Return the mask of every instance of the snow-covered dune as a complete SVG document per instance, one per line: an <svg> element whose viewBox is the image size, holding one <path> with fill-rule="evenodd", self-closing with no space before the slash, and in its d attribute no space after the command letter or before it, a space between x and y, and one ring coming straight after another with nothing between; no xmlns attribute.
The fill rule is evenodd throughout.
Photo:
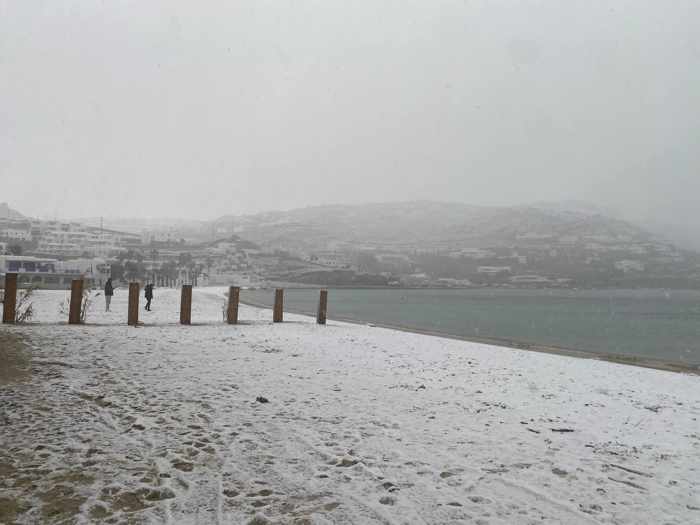
<svg viewBox="0 0 700 525"><path fill-rule="evenodd" d="M91 304L86 326L68 326L60 309L63 292L38 292L35 298L36 324L0 328L0 336L22 336L32 373L0 385L0 522L76 522L271 523L700 523L700 377L696 376L523 351L338 322L318 327L310 318L287 314L284 324L271 324L271 311L241 306L239 326L222 324L223 289L198 289L194 291L193 326L178 326L179 290L157 290L152 312L140 312L144 327L126 327L126 291L118 290L108 314L100 296Z"/></svg>

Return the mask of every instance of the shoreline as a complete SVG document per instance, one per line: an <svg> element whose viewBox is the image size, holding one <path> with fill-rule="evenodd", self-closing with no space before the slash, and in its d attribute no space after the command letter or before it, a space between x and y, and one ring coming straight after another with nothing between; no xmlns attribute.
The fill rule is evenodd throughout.
<svg viewBox="0 0 700 525"><path fill-rule="evenodd" d="M333 316L328 316L327 320L387 329L454 340L484 344L506 348L584 359L605 361L613 363L694 375L700 375L700 365L695 365L631 355L623 355L580 350L552 345L545 345L498 338L476 337L463 336L419 328L406 325L397 325L364 321L357 319ZM268 310L272 310L271 306L240 299L240 303L249 306ZM315 314L311 312L285 308L285 312L311 317L315 319Z"/></svg>
<svg viewBox="0 0 700 525"><path fill-rule="evenodd" d="M457 291L476 290L537 291L570 291L574 292L589 291L598 291L602 292L611 291L683 291L700 292L700 287L670 287L648 286L548 286L522 285L483 285L461 286L440 286L436 285L422 286L414 286L404 285L400 286L380 285L328 285L301 283L282 281L271 281L270 286L247 287L252 290L267 290L272 291L278 287L289 289L308 289L313 290L328 289L381 290L453 290ZM223 285L209 285L213 286L225 286Z"/></svg>

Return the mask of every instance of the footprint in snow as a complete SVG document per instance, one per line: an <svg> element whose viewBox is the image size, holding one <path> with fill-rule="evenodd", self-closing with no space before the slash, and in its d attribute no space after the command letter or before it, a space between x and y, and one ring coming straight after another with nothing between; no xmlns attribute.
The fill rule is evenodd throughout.
<svg viewBox="0 0 700 525"><path fill-rule="evenodd" d="M458 468L457 469L453 469L441 472L440 474L440 478L445 479L461 474L464 470L465 469Z"/></svg>

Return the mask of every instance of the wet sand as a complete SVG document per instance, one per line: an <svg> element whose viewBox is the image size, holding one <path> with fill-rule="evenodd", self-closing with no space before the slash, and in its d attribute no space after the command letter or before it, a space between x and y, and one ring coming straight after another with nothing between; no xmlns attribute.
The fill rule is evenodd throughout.
<svg viewBox="0 0 700 525"><path fill-rule="evenodd" d="M397 324L372 323L355 319L335 316L329 316L327 319L342 322L384 328L406 332L443 338L484 344L502 347L577 358L598 360L615 363L667 371L700 375L700 366L677 362L668 361L631 355L623 355L579 350L551 345L541 345L502 338L469 337L444 333ZM269 306L249 301L239 301L249 306L270 310ZM315 313L286 308L285 311L314 317Z"/></svg>
<svg viewBox="0 0 700 525"><path fill-rule="evenodd" d="M30 375L30 361L27 346L19 336L10 333L0 332L0 386L6 386L27 380ZM0 523L13 523L18 514L27 510L27 505L20 502L13 498L0 495ZM10 479L17 473L9 459L0 454L0 478ZM0 426L6 426L8 422L4 413L0 412Z"/></svg>
<svg viewBox="0 0 700 525"><path fill-rule="evenodd" d="M27 379L30 374L30 361L28 348L25 342L17 335L5 332L0 332L0 385L5 385L22 381Z"/></svg>

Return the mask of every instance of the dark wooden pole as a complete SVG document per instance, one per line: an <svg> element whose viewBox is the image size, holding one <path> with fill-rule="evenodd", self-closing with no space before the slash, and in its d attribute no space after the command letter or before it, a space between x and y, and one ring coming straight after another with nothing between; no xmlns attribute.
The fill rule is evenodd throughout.
<svg viewBox="0 0 700 525"><path fill-rule="evenodd" d="M15 323L16 315L17 285L17 273L6 273L5 278L4 298L3 309L3 323Z"/></svg>
<svg viewBox="0 0 700 525"><path fill-rule="evenodd" d="M283 298L284 290L280 288L275 290L275 297L273 315L273 322L277 323L279 322L283 322Z"/></svg>
<svg viewBox="0 0 700 525"><path fill-rule="evenodd" d="M191 316L192 294L192 285L182 285L181 298L180 323L188 325L191 324Z"/></svg>
<svg viewBox="0 0 700 525"><path fill-rule="evenodd" d="M81 324L81 313L83 294L83 285L84 283L82 279L73 279L71 285L71 291L69 313L69 324Z"/></svg>
<svg viewBox="0 0 700 525"><path fill-rule="evenodd" d="M326 324L327 308L327 303L328 291L323 288L320 292L318 308L317 317L317 323L325 325Z"/></svg>
<svg viewBox="0 0 700 525"><path fill-rule="evenodd" d="M227 320L228 324L238 324L238 311L240 292L240 287L230 286L229 289L229 293L227 313Z"/></svg>
<svg viewBox="0 0 700 525"><path fill-rule="evenodd" d="M128 325L132 326L136 326L138 324L139 308L139 302L140 286L138 282L130 282L129 285L128 308Z"/></svg>

